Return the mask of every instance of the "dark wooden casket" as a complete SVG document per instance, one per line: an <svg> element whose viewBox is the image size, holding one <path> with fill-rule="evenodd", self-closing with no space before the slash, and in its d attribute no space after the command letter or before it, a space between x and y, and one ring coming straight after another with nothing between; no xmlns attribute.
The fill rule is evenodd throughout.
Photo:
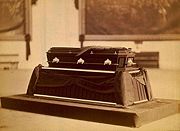
<svg viewBox="0 0 180 131"><path fill-rule="evenodd" d="M79 48L74 48L58 47L54 47L50 49L47 53L48 62L50 67L59 67L63 68L63 67L67 68L71 68L88 69L108 70L110 70L114 71L118 68L124 68L129 65L124 61L127 61L127 59L132 59L133 62L134 56L135 54L129 49L122 47L124 48L117 48L93 47L89 46L91 47Z"/></svg>
<svg viewBox="0 0 180 131"><path fill-rule="evenodd" d="M49 97L53 97L66 98L76 100L81 102L85 100L91 103L92 101L96 103L100 103L104 102L113 103L116 105L126 106L141 102L152 100L152 94L150 85L146 70L141 68L136 67L134 61L134 53L130 49L124 48L115 48L93 47L89 47L81 49L79 48L61 48L51 48L47 53L49 67L44 67L40 65L35 68L28 86L27 95L41 95Z"/></svg>

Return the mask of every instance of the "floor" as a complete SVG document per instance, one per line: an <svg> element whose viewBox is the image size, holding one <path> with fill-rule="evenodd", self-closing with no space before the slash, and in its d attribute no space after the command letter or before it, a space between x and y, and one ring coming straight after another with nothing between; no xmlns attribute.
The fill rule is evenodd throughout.
<svg viewBox="0 0 180 131"><path fill-rule="evenodd" d="M101 131L99 130L106 131L129 131L133 130L134 131L138 130L143 131L147 130L160 131L180 131L180 113L179 113L145 125L139 128L132 128L114 125L91 122L60 117L51 116L24 112L11 110L0 108L0 131L30 131L77 131L75 130L82 131L95 131L93 130ZM153 91L154 97L159 98L175 99L180 100L180 69L179 71L151 69L148 72ZM27 88L28 82L31 76L32 70L0 70L0 96L5 96L25 93Z"/></svg>

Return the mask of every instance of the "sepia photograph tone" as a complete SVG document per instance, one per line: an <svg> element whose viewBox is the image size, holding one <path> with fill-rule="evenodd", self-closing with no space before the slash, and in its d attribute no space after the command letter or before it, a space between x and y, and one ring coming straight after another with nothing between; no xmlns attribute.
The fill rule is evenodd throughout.
<svg viewBox="0 0 180 131"><path fill-rule="evenodd" d="M180 0L0 0L0 131L92 131L96 130L102 131L180 131L180 33Z"/></svg>

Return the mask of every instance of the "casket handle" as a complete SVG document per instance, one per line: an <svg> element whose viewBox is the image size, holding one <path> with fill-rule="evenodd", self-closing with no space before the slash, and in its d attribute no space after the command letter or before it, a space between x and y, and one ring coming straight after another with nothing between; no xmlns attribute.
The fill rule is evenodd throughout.
<svg viewBox="0 0 180 131"><path fill-rule="evenodd" d="M112 63L110 59L106 59L104 62L104 65L111 65Z"/></svg>
<svg viewBox="0 0 180 131"><path fill-rule="evenodd" d="M56 57L55 57L52 62L53 63L59 63L60 60Z"/></svg>
<svg viewBox="0 0 180 131"><path fill-rule="evenodd" d="M77 62L77 64L84 64L85 61L81 58L79 58Z"/></svg>

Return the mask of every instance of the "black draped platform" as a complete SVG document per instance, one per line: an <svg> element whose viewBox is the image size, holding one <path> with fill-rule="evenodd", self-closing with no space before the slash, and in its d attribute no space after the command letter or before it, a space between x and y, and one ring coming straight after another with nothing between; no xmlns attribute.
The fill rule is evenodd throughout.
<svg viewBox="0 0 180 131"><path fill-rule="evenodd" d="M134 58L134 54L130 49L120 48L89 47L79 51L79 49L69 48L52 48L47 52L49 66L45 67L41 65L35 67L30 80L26 94L4 97L1 98L1 103L3 108L13 109L18 110L31 112L52 115L97 122L134 127L138 127L144 124L178 112L179 108L178 101L172 100L154 99L152 93L147 71L141 67L139 67L133 62Z"/></svg>

